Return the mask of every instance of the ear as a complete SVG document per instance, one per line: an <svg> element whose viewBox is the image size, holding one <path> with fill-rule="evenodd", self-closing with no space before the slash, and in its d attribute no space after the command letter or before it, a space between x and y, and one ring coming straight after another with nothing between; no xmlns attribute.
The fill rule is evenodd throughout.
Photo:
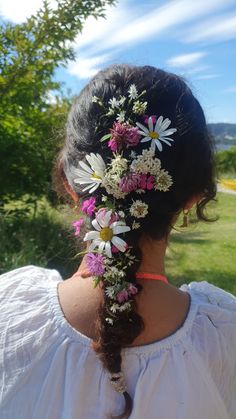
<svg viewBox="0 0 236 419"><path fill-rule="evenodd" d="M64 178L64 176L62 181L65 189L72 198L75 203L77 203L79 200L79 198L75 191L74 191L68 182L66 178Z"/></svg>

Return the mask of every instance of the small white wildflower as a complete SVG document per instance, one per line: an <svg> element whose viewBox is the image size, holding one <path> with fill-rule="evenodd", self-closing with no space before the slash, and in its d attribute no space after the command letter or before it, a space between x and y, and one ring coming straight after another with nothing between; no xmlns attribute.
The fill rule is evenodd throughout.
<svg viewBox="0 0 236 419"><path fill-rule="evenodd" d="M120 306L119 307L119 311L122 312L128 310L132 309L131 308L131 304L128 302L126 302Z"/></svg>
<svg viewBox="0 0 236 419"><path fill-rule="evenodd" d="M116 120L121 123L125 121L125 111L120 111L120 112L117 116Z"/></svg>
<svg viewBox="0 0 236 419"><path fill-rule="evenodd" d="M122 157L121 155L117 154L114 159L113 158L110 164L111 167L114 172L121 174L128 169L128 160Z"/></svg>
<svg viewBox="0 0 236 419"><path fill-rule="evenodd" d="M111 318L105 318L105 320L108 324L113 325L114 323L113 319Z"/></svg>
<svg viewBox="0 0 236 419"><path fill-rule="evenodd" d="M93 103L97 103L101 100L96 96L92 96L92 101Z"/></svg>
<svg viewBox="0 0 236 419"><path fill-rule="evenodd" d="M106 202L108 199L108 197L104 195L102 195L102 199L101 197L102 202Z"/></svg>
<svg viewBox="0 0 236 419"><path fill-rule="evenodd" d="M147 102L142 102L138 100L136 101L135 101L132 109L134 113L139 114L137 115L141 115L145 113L147 105Z"/></svg>
<svg viewBox="0 0 236 419"><path fill-rule="evenodd" d="M169 189L173 183L172 177L171 177L167 171L163 170L161 170L159 176L158 175L154 186L154 188L157 190L165 192L169 190Z"/></svg>
<svg viewBox="0 0 236 419"><path fill-rule="evenodd" d="M113 313L117 313L115 312L120 310L118 309L120 308L118 304L114 303L110 308L110 309Z"/></svg>
<svg viewBox="0 0 236 419"><path fill-rule="evenodd" d="M123 217L124 219L125 215L124 211L119 211L118 214L122 219Z"/></svg>
<svg viewBox="0 0 236 419"><path fill-rule="evenodd" d="M145 193L145 190L143 189L137 189L136 192L137 194L141 194Z"/></svg>
<svg viewBox="0 0 236 419"><path fill-rule="evenodd" d="M152 175L158 175L160 171L161 167L161 163L160 159L154 157L155 155L155 151L153 150L143 150L141 155L137 156L137 158L131 162L131 170L136 173L146 174L149 173Z"/></svg>
<svg viewBox="0 0 236 419"><path fill-rule="evenodd" d="M112 109L117 108L119 108L120 104L119 100L118 100L114 97L110 99L108 103L110 104Z"/></svg>
<svg viewBox="0 0 236 419"><path fill-rule="evenodd" d="M139 229L140 227L140 223L139 223L135 221L132 223L132 230Z"/></svg>
<svg viewBox="0 0 236 419"><path fill-rule="evenodd" d="M126 97L125 96L121 96L119 100L119 104L122 106L124 103L126 99Z"/></svg>
<svg viewBox="0 0 236 419"><path fill-rule="evenodd" d="M142 201L141 200L137 200L135 201L134 201L130 208L130 214L135 217L138 218L144 218L148 213L148 205Z"/></svg>
<svg viewBox="0 0 236 419"><path fill-rule="evenodd" d="M130 156L133 160L134 159L137 157L137 153L136 152L132 150L130 154Z"/></svg>
<svg viewBox="0 0 236 419"><path fill-rule="evenodd" d="M134 84L130 85L130 86L128 90L130 100L131 99L137 99L138 95L138 92L136 87L135 84Z"/></svg>
<svg viewBox="0 0 236 419"><path fill-rule="evenodd" d="M111 116L115 114L115 113L114 109L110 108L109 109L106 115L109 116Z"/></svg>
<svg viewBox="0 0 236 419"><path fill-rule="evenodd" d="M109 298L113 298L115 295L115 293L116 291L114 286L109 286L105 288L105 293Z"/></svg>

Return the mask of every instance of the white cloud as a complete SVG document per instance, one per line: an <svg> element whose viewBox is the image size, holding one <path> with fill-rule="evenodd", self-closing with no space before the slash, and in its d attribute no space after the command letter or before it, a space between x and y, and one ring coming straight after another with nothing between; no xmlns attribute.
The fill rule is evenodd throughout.
<svg viewBox="0 0 236 419"><path fill-rule="evenodd" d="M171 67L184 67L189 66L196 63L207 54L204 52L195 52L193 53L192 53L181 55L176 56L171 58L167 60L167 65Z"/></svg>
<svg viewBox="0 0 236 419"><path fill-rule="evenodd" d="M208 41L209 42L224 41L236 38L236 14L232 15L227 14L219 18L215 18L195 26L191 29L191 33L189 33L185 40L187 42Z"/></svg>
<svg viewBox="0 0 236 419"><path fill-rule="evenodd" d="M206 75L201 75L197 77L196 76L196 80L203 80L214 79L220 77L220 74L204 74Z"/></svg>
<svg viewBox="0 0 236 419"><path fill-rule="evenodd" d="M69 64L68 69L69 73L76 76L81 79L84 79L93 77L101 68L101 64L110 60L111 58L111 54L105 54L97 56L96 56L85 58L87 57L80 56L78 60Z"/></svg>
<svg viewBox="0 0 236 419"><path fill-rule="evenodd" d="M26 18L37 12L42 5L43 4L43 0L7 0L0 0L0 14L2 17L15 23L20 23L26 20ZM55 7L56 5L56 0L50 0L49 3L51 7Z"/></svg>

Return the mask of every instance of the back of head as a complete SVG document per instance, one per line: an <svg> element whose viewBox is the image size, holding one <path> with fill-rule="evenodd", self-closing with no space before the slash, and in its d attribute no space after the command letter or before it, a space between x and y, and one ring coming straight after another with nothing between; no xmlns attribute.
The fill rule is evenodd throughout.
<svg viewBox="0 0 236 419"><path fill-rule="evenodd" d="M104 292L104 301L100 309L99 340L94 343L94 348L99 355L105 368L112 374L112 383L125 397L126 407L122 417L128 417L132 408L132 401L122 382L121 367L121 348L130 344L139 334L143 328L143 321L136 311L135 294L141 291L141 286L135 283L135 275L142 257L139 241L143 234L156 240L167 238L172 226L173 220L191 199L198 196L196 209L198 218L205 220L204 209L207 202L214 198L216 192L213 169L213 154L211 140L207 130L204 114L200 105L185 82L178 76L149 66L135 67L124 65L116 65L99 72L82 91L74 103L68 117L66 141L59 158L59 163L70 186L83 201L86 214L90 216L95 231L88 233L84 239L93 241L89 248L90 266L100 263L100 270L97 279ZM121 233L126 241L118 237Z"/></svg>

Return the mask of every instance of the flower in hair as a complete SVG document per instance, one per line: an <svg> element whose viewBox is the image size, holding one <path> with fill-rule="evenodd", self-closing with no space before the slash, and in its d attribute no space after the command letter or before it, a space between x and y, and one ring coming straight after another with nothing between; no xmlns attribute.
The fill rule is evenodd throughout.
<svg viewBox="0 0 236 419"><path fill-rule="evenodd" d="M148 205L142 201L141 200L137 200L135 201L134 201L130 208L130 213L133 217L138 218L144 218L148 213Z"/></svg>
<svg viewBox="0 0 236 419"><path fill-rule="evenodd" d="M93 216L91 215L95 212L95 208L96 198L92 197L87 200L83 201L82 206L82 211L84 212L89 216Z"/></svg>
<svg viewBox="0 0 236 419"><path fill-rule="evenodd" d="M125 252L127 243L116 235L119 234L130 231L130 227L126 225L123 221L116 221L112 222L112 216L115 216L110 209L103 214L97 212L96 218L91 222L95 230L87 232L84 238L84 241L93 240L89 247L89 251L93 251L94 249L98 247L98 251L101 252L105 251L106 255L110 258L112 257L111 244L117 247L121 252Z"/></svg>
<svg viewBox="0 0 236 419"><path fill-rule="evenodd" d="M87 185L82 191L88 190L90 194L95 191L99 187L102 182L104 176L104 172L106 168L105 162L103 161L102 157L98 154L91 153L86 155L85 157L89 165L84 162L85 161L80 161L79 164L82 169L75 168L74 171L78 177L74 179L74 183L77 183L83 185Z"/></svg>
<svg viewBox="0 0 236 419"><path fill-rule="evenodd" d="M138 92L136 87L135 84L134 84L130 85L130 86L128 90L130 100L131 99L137 99L138 97Z"/></svg>
<svg viewBox="0 0 236 419"><path fill-rule="evenodd" d="M80 230L83 223L83 218L80 218L80 219L73 222L72 224L75 229L75 233L74 233L76 236L80 234Z"/></svg>
<svg viewBox="0 0 236 419"><path fill-rule="evenodd" d="M167 192L170 188L173 183L172 177L170 176L168 172L162 169L157 177L154 187L155 189L160 191Z"/></svg>
<svg viewBox="0 0 236 419"><path fill-rule="evenodd" d="M140 129L138 132L144 137L141 141L142 143L145 142L151 141L151 149L154 150L156 146L160 152L163 150L162 142L170 146L171 146L171 142L175 141L173 139L168 136L171 135L177 131L176 128L174 128L166 129L170 126L171 122L168 118L164 119L163 116L160 116L155 124L155 128L154 126L152 117L148 117L148 128L137 121L136 124Z"/></svg>
<svg viewBox="0 0 236 419"><path fill-rule="evenodd" d="M101 254L97 254L89 253L86 256L86 264L91 275L94 276L102 276L105 272L105 259Z"/></svg>

